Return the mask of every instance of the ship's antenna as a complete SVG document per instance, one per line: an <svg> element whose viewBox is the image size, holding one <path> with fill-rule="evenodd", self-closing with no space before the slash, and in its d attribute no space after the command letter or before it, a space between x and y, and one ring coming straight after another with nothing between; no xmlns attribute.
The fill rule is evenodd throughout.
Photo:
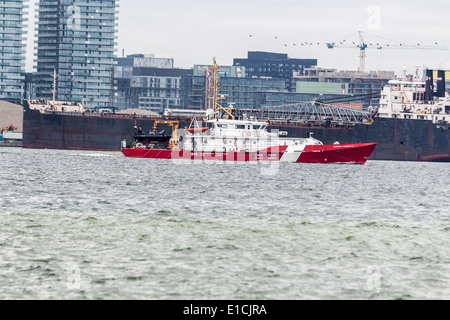
<svg viewBox="0 0 450 320"><path fill-rule="evenodd" d="M408 80L407 71L407 67L405 66L402 67L403 75L403 80L406 81Z"/></svg>
<svg viewBox="0 0 450 320"><path fill-rule="evenodd" d="M205 89L206 89L205 110L214 110L214 79L215 79L213 74L214 72L210 66L205 73L206 79L206 85Z"/></svg>

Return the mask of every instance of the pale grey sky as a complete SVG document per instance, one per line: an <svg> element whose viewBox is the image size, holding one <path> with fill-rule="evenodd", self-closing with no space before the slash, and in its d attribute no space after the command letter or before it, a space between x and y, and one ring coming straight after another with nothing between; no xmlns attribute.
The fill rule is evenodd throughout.
<svg viewBox="0 0 450 320"><path fill-rule="evenodd" d="M336 68L340 70L356 70L359 64L359 48L327 50L325 42L339 42L345 39L349 42L359 42L357 32L361 30L369 34L364 36L367 43L393 44L397 42L412 45L419 43L423 46L437 43L450 49L450 21L448 17L450 2L433 0L425 1L412 0L380 1L351 0L343 1L320 0L312 1L286 0L230 0L224 1L210 0L120 0L118 55L125 49L125 54L142 53L153 53L158 57L173 57L177 68L190 68L195 64L209 64L215 56L218 63L224 65L231 65L234 58L245 58L248 51L266 51L286 53L293 58L317 58L319 66ZM392 70L398 72L405 66L412 72L415 66L450 69L450 51L405 49L401 50L384 50L368 49L367 53L366 70ZM31 0L27 68L29 72L33 66L33 27L36 0ZM314 45L300 46L304 42L314 43Z"/></svg>

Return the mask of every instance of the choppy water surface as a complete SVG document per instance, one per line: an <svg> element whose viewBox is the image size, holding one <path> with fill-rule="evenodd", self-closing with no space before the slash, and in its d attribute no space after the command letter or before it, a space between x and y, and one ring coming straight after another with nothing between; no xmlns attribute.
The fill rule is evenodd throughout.
<svg viewBox="0 0 450 320"><path fill-rule="evenodd" d="M174 163L168 160L130 159L118 153L36 150L1 148L0 153L0 299L253 299L450 299L450 208L449 194L450 164L369 161L366 165L250 164Z"/></svg>

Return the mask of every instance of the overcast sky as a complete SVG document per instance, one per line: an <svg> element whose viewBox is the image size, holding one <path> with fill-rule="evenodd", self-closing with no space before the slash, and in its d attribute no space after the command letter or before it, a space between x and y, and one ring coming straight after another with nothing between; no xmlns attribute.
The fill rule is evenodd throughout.
<svg viewBox="0 0 450 320"><path fill-rule="evenodd" d="M214 56L220 65L231 65L234 58L245 58L248 51L265 51L286 53L293 58L316 58L320 67L331 67L341 70L357 70L359 63L359 48L327 49L325 42L359 42L358 31L365 31L364 40L368 43L392 44L431 46L443 46L450 49L450 1L422 0L376 1L354 0L341 1L329 0L302 1L294 0L120 0L119 23L118 55L137 53L152 53L159 57L171 57L175 59L175 66L179 68L190 68L195 64L210 64ZM366 70L391 70L399 73L404 65L412 72L416 66L450 69L450 50L380 49L367 49ZM27 72L33 69L33 28L36 0L31 0L28 48ZM315 44L301 46L306 42Z"/></svg>

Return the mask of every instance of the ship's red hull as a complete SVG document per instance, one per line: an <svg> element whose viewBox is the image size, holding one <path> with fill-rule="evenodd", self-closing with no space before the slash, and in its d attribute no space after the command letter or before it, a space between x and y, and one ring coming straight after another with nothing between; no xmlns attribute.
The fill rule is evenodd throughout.
<svg viewBox="0 0 450 320"><path fill-rule="evenodd" d="M123 148L122 151L126 157L160 159L177 159L200 160L252 162L257 161L283 161L287 147L285 146L278 146L256 152L199 152L182 150L178 150L130 148ZM337 145L327 145L307 146L295 161L290 162L307 163L346 163L365 164L368 159L376 147L377 143L371 143L367 144Z"/></svg>
<svg viewBox="0 0 450 320"><path fill-rule="evenodd" d="M378 143L365 143L367 144L331 145L312 145L306 146L305 150L300 156L297 162L304 163L348 163L365 164L372 154L377 144Z"/></svg>

